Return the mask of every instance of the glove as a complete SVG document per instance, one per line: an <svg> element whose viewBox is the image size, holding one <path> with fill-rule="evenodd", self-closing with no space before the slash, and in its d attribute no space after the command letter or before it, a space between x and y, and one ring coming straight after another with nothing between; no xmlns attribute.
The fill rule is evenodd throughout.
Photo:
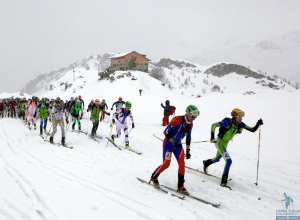
<svg viewBox="0 0 300 220"><path fill-rule="evenodd" d="M89 109L87 109L87 112L89 112Z"/></svg>
<svg viewBox="0 0 300 220"><path fill-rule="evenodd" d="M186 159L190 159L191 158L190 149L186 149L186 156L185 154L186 158Z"/></svg>
<svg viewBox="0 0 300 220"><path fill-rule="evenodd" d="M214 134L215 133L211 132L211 137L210 141L211 143L215 143L215 139Z"/></svg>
<svg viewBox="0 0 300 220"><path fill-rule="evenodd" d="M82 120L82 116L81 115L80 120Z"/></svg>
<svg viewBox="0 0 300 220"><path fill-rule="evenodd" d="M36 111L33 116L35 119L36 115Z"/></svg>
<svg viewBox="0 0 300 220"><path fill-rule="evenodd" d="M210 143L215 143L215 141L216 140L212 139L211 138Z"/></svg>
<svg viewBox="0 0 300 220"><path fill-rule="evenodd" d="M259 125L263 125L263 120L261 119L259 119L257 123Z"/></svg>
<svg viewBox="0 0 300 220"><path fill-rule="evenodd" d="M110 113L108 113L106 114L110 116Z"/></svg>
<svg viewBox="0 0 300 220"><path fill-rule="evenodd" d="M181 146L181 142L173 141L172 143L175 149L176 148L178 147Z"/></svg>
<svg viewBox="0 0 300 220"><path fill-rule="evenodd" d="M113 110L113 108L110 109Z"/></svg>
<svg viewBox="0 0 300 220"><path fill-rule="evenodd" d="M114 118L113 120L112 118L112 124L116 123L115 122Z"/></svg>
<svg viewBox="0 0 300 220"><path fill-rule="evenodd" d="M69 122L69 120L67 118L66 121L67 125Z"/></svg>
<svg viewBox="0 0 300 220"><path fill-rule="evenodd" d="M133 122L132 124L132 128L136 127L135 126Z"/></svg>

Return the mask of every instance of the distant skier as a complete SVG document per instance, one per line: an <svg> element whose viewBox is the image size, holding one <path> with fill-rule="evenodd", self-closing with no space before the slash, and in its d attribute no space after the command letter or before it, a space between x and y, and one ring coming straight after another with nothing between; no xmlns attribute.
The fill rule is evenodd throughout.
<svg viewBox="0 0 300 220"><path fill-rule="evenodd" d="M139 90L139 91L141 97L142 89Z"/></svg>
<svg viewBox="0 0 300 220"><path fill-rule="evenodd" d="M26 110L25 101L23 98L21 101L20 99L19 105L18 103L20 114L19 112L19 117L23 119L23 122L27 121L25 119L25 112Z"/></svg>
<svg viewBox="0 0 300 220"><path fill-rule="evenodd" d="M34 126L34 130L36 130L36 109L37 105L36 104L35 99L33 96L32 100L29 100L27 109L27 116L28 128L31 129L31 125L30 123L32 120L32 122Z"/></svg>
<svg viewBox="0 0 300 220"><path fill-rule="evenodd" d="M108 110L108 107L104 99L103 99L101 103L100 104L102 109L103 109ZM100 121L102 121L105 117L105 112L102 110L101 109L101 114Z"/></svg>
<svg viewBox="0 0 300 220"><path fill-rule="evenodd" d="M211 159L205 160L203 162L203 168L205 173L207 173L207 168L212 164L220 161L222 156L225 161L225 165L220 185L223 187L227 187L227 183L230 167L232 163L232 160L227 150L228 142L233 139L236 134L240 134L244 128L249 131L254 132L258 129L260 125L263 125L263 120L259 119L256 124L253 128L248 126L242 122L242 118L246 114L241 110L235 107L231 113L232 118L225 118L221 121L213 124L211 128L211 138L210 142L215 144L217 149L217 153L215 157ZM220 127L218 136L215 140L215 128Z"/></svg>
<svg viewBox="0 0 300 220"><path fill-rule="evenodd" d="M166 126L169 125L169 119L171 107L170 106L170 101L168 100L165 101L166 106L165 106L161 103L162 108L164 108L164 116L162 122L162 126Z"/></svg>
<svg viewBox="0 0 300 220"><path fill-rule="evenodd" d="M151 180L154 186L159 188L160 186L158 181L158 177L162 172L168 168L171 162L171 157L173 153L177 160L179 166L178 175L178 191L184 194L189 194L189 192L185 189L184 185L185 179L184 181L185 169L185 163L184 159L191 159L190 148L191 138L191 134L193 127L193 121L198 117L200 113L196 106L190 104L186 109L186 114L182 116L178 116L174 118L164 131L165 138L163 142L163 164L155 169L151 176ZM186 135L186 156L185 156L181 141Z"/></svg>
<svg viewBox="0 0 300 220"><path fill-rule="evenodd" d="M126 102L122 101L122 97L119 97L118 101L114 103L113 104L111 108L112 111L115 104L116 106L116 111L117 111L123 107L123 103L124 105L125 103Z"/></svg>
<svg viewBox="0 0 300 220"><path fill-rule="evenodd" d="M99 124L99 116L101 111L105 114L110 115L110 113L107 113L103 107L102 105L101 107L100 100L98 99L96 99L94 104L88 108L91 110L91 120L93 124L91 135L93 138L96 134L96 132L98 128Z"/></svg>
<svg viewBox="0 0 300 220"><path fill-rule="evenodd" d="M87 112L89 112L91 110L91 106L95 104L94 100L92 99L88 106Z"/></svg>
<svg viewBox="0 0 300 220"><path fill-rule="evenodd" d="M65 115L67 124L69 123L68 118L68 112L63 108L64 104L61 100L57 105L54 105L53 109L52 109L54 113L53 118L53 131L50 136L50 143L53 143L53 139L55 134L56 134L57 130L57 125L60 125L61 129L62 136L62 140L61 142L64 146L65 142L65 132L64 123L64 119L63 117L65 113Z"/></svg>
<svg viewBox="0 0 300 220"><path fill-rule="evenodd" d="M72 128L73 132L75 128L75 125L78 121L78 129L81 130L80 114L81 110L81 103L78 99L73 107L72 106L71 112L73 124L72 123Z"/></svg>
<svg viewBox="0 0 300 220"><path fill-rule="evenodd" d="M42 138L43 134L43 129L44 127L44 132L46 132L47 122L49 112L50 108L50 106L47 102L46 104L46 100L47 99L43 98L42 97L40 105L39 103L36 110L39 111L40 123L40 135Z"/></svg>
<svg viewBox="0 0 300 220"><path fill-rule="evenodd" d="M80 119L82 119L84 112L83 113L84 107L84 101L81 97L81 95L78 96L78 101L82 102L81 103L81 108L80 115Z"/></svg>
<svg viewBox="0 0 300 220"><path fill-rule="evenodd" d="M3 101L1 99L0 101L0 117L3 118L4 117L4 113L3 113L5 110L5 106Z"/></svg>
<svg viewBox="0 0 300 220"><path fill-rule="evenodd" d="M130 117L132 124L132 128L134 128L135 127L132 114L130 110L132 105L131 106L131 102L127 101L125 104L125 108L122 108L117 111L113 114L112 123L115 124L115 118L117 119L117 123L116 128L117 133L116 134L111 136L111 140L113 144L114 143L114 139L117 138L119 138L121 135L121 129L123 129L125 136L125 146L128 150L130 148L128 138L129 138L128 133L127 118Z"/></svg>

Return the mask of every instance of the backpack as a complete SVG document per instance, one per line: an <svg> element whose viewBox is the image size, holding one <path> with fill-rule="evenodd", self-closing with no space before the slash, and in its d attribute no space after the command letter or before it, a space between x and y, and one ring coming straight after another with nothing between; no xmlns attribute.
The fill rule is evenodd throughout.
<svg viewBox="0 0 300 220"><path fill-rule="evenodd" d="M228 121L229 125L229 128L220 127L219 130L218 136L221 140L222 139L226 132L230 130L232 126L232 123L231 118L225 118L221 121L226 121L224 120ZM240 130L240 125L238 126L238 130L237 134L241 133L239 132Z"/></svg>
<svg viewBox="0 0 300 220"><path fill-rule="evenodd" d="M174 106L170 106L170 110L169 114L172 115L175 113L176 107Z"/></svg>

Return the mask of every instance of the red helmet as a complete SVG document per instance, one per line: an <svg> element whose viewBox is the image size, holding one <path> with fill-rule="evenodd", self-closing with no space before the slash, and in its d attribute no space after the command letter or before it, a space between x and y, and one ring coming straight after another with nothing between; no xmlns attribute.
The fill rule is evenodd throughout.
<svg viewBox="0 0 300 220"><path fill-rule="evenodd" d="M95 102L100 102L100 100L98 99L96 99Z"/></svg>

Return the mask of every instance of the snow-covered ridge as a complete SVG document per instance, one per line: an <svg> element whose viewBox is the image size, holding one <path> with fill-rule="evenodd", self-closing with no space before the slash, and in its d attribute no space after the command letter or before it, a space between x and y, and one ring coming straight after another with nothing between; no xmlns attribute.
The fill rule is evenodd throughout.
<svg viewBox="0 0 300 220"><path fill-rule="evenodd" d="M288 91L294 91L294 88L289 85L281 79L262 74L254 70L240 65L227 63L216 63L210 66L205 66L187 61L179 60L175 60L163 58L162 59L150 62L149 67L150 73L153 68L162 68L165 74L165 79L161 82L169 90L178 94L190 96L199 97L212 92L220 92L224 93L231 92L236 92L245 93L250 91L254 92L263 89L280 89ZM105 54L102 56L91 56L71 64L68 68L64 68L57 71L53 71L48 74L44 74L29 82L25 87L25 91L29 91L33 94L39 95L58 87L61 92L72 89L72 93L79 91L85 87L98 86L104 81L99 81L98 72L98 65L103 70L110 66L110 58L113 54ZM142 73L147 77L149 77L147 73ZM115 85L111 84L112 90ZM76 82L74 84L74 76ZM123 80L122 79L114 79L116 80ZM110 75L116 78L116 76Z"/></svg>

